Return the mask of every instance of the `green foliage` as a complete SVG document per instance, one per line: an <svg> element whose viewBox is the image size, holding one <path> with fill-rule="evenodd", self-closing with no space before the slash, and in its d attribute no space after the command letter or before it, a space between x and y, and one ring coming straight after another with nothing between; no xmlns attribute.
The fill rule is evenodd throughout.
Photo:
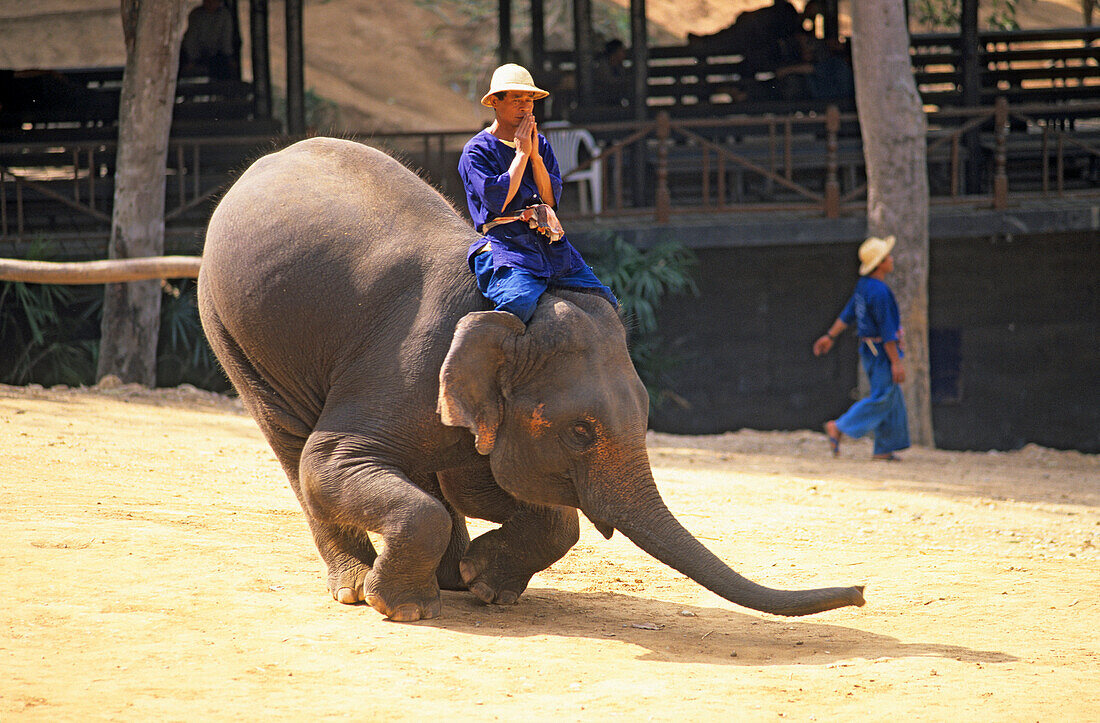
<svg viewBox="0 0 1100 723"><path fill-rule="evenodd" d="M0 383L19 385L34 383L50 386L61 384L72 386L95 384L102 306L102 287L0 282ZM195 303L196 282L187 278L176 286L166 285L166 294L162 301L157 363L157 381L159 386L176 386L185 382L212 391L227 391L230 387L204 336ZM52 253L48 244L39 241L30 248L28 259L49 261Z"/></svg>
<svg viewBox="0 0 1100 723"><path fill-rule="evenodd" d="M950 31L959 30L961 7L959 0L919 0L913 8L916 21L927 31ZM990 0L986 6L989 10L985 23L991 30L1017 30L1019 26L1016 16L1020 0Z"/></svg>
<svg viewBox="0 0 1100 723"><path fill-rule="evenodd" d="M230 388L227 380L205 337L198 314L196 298L197 286L193 279L180 280L178 286L166 285L166 294L162 299L157 361L157 385L164 387L173 387L187 382L199 388L224 392Z"/></svg>
<svg viewBox="0 0 1100 723"><path fill-rule="evenodd" d="M631 358L650 395L651 407L656 408L672 395L668 387L668 377L681 360L668 352L658 332L658 311L662 300L669 294L691 293L697 295L698 289L692 276L697 260L693 252L676 242L664 241L647 250L641 250L627 243L617 234L605 239L601 251L589 255L589 261L595 272L616 294L629 330Z"/></svg>
<svg viewBox="0 0 1100 723"><path fill-rule="evenodd" d="M306 127L325 133L331 133L338 129L340 122L340 109L339 104L319 94L312 87L304 91L303 100ZM286 126L287 121L286 110L286 96L279 88L272 88L272 115Z"/></svg>
<svg viewBox="0 0 1100 723"><path fill-rule="evenodd" d="M96 355L98 350L98 320L102 294L89 293L76 287L16 282L1 282L0 290L0 382L16 385L35 383L46 385L65 384L73 386L89 383L94 376ZM40 240L33 243L27 257L33 260L46 260L50 253L50 245Z"/></svg>

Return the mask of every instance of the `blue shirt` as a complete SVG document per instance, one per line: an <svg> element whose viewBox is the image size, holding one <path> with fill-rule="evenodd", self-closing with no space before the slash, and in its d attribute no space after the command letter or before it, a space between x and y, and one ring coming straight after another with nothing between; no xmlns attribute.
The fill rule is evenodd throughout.
<svg viewBox="0 0 1100 723"><path fill-rule="evenodd" d="M840 320L849 325L855 323L858 336L875 338L880 337L883 343L891 341L899 341L900 319L898 307L893 293L883 281L870 277L861 277L857 283L853 295L839 315Z"/></svg>
<svg viewBox="0 0 1100 723"><path fill-rule="evenodd" d="M515 156L516 149L484 129L466 143L459 161L458 170L464 184L469 212L475 228L480 231L483 224L500 216L512 214L533 203L541 203L531 164L527 163L518 191L508 205L504 205L511 179L508 170ZM521 220L493 227L485 234L491 243L493 268L508 267L523 269L539 277L554 278L577 270L585 265L578 251L564 237L551 245L548 237L538 233ZM549 142L540 133L538 139L539 153L549 174L554 199L551 205L556 208L561 195L562 185L559 167ZM484 245L484 240L479 240L470 245L468 260Z"/></svg>

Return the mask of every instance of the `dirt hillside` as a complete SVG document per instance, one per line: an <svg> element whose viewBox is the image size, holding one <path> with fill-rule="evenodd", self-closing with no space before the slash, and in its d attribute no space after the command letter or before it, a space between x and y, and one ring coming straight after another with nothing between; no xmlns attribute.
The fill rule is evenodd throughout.
<svg viewBox="0 0 1100 723"><path fill-rule="evenodd" d="M305 0L306 86L317 96L339 106L339 115L324 114L341 129L363 131L464 129L477 127L489 116L477 101L496 62L496 2L333 0ZM0 0L0 67L41 67L56 68L123 64L124 52L117 0ZM768 0L647 0L650 34L664 43L675 43L689 32L710 33L730 24L741 11L768 4ZM1080 0L1018 0L1018 19L1024 28L1075 25L1081 23ZM628 38L627 0L595 3L595 17L602 33ZM283 61L283 3L270 1L273 80L280 88L285 72ZM569 4L547 2L549 47L565 47L572 23L564 10ZM528 32L526 20L518 11L514 20L517 45ZM841 0L842 30L847 29L848 0ZM249 78L247 36L245 28L245 73Z"/></svg>
<svg viewBox="0 0 1100 723"><path fill-rule="evenodd" d="M868 605L793 620L756 613L726 602L644 554L618 534L607 542L583 520L580 542L566 557L536 577L515 607L485 606L466 593L444 593L442 618L410 624L389 623L368 607L335 604L300 510L268 446L235 401L187 388L152 391L126 387L82 390L0 387L0 660L0 720L396 720L678 721L879 720L1087 721L1100 719L1100 636L1100 458L1033 447L1010 453L977 454L912 449L901 463L871 462L867 443L850 444L833 460L822 434L741 432L713 437L649 436L650 454L659 488L680 520L720 557L759 583L791 587L866 583ZM471 522L474 536L489 527Z"/></svg>

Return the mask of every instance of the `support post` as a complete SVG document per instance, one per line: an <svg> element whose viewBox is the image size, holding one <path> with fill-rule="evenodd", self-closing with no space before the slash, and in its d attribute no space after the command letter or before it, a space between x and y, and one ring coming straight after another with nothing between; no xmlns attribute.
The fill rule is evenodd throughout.
<svg viewBox="0 0 1100 723"><path fill-rule="evenodd" d="M645 0L631 0L630 8L631 22L631 39L630 37L633 82L631 100L633 119L642 123L648 119L648 35ZM640 140L635 147L636 161L633 165L632 182L632 190L635 206L642 206L644 202L647 167L645 160L645 142Z"/></svg>
<svg viewBox="0 0 1100 723"><path fill-rule="evenodd" d="M828 105L826 112L826 155L825 208L826 218L835 219L840 216L840 191L838 177L838 133L840 125L840 115L838 107L834 105Z"/></svg>
<svg viewBox="0 0 1100 723"><path fill-rule="evenodd" d="M645 0L631 0L630 8L631 24L631 51L633 83L632 102L634 119L640 121L646 120L647 116L648 81L648 35Z"/></svg>
<svg viewBox="0 0 1100 723"><path fill-rule="evenodd" d="M839 40L839 4L838 0L824 0L823 9L823 34L825 40Z"/></svg>
<svg viewBox="0 0 1100 723"><path fill-rule="evenodd" d="M270 118L272 113L270 56L270 48L268 27L269 17L268 0L250 0L250 38L253 94L253 113L256 118Z"/></svg>
<svg viewBox="0 0 1100 723"><path fill-rule="evenodd" d="M592 63L594 55L591 14L591 0L573 0L574 16L574 54L576 66L576 76L578 104L583 107L592 104L593 78L593 72Z"/></svg>
<svg viewBox="0 0 1100 723"><path fill-rule="evenodd" d="M501 64L512 62L513 49L512 48L512 31L511 0L499 0L498 7L498 51L499 59Z"/></svg>
<svg viewBox="0 0 1100 723"><path fill-rule="evenodd" d="M668 185L668 146L670 135L670 114L666 111L660 111L657 116L657 126L656 130L657 144L657 185L655 193L656 221L660 224L667 224L669 220L671 211L671 200Z"/></svg>
<svg viewBox="0 0 1100 723"><path fill-rule="evenodd" d="M545 17L543 0L531 0L531 40L533 72L540 73L546 70L545 65Z"/></svg>
<svg viewBox="0 0 1100 723"><path fill-rule="evenodd" d="M1007 207L1008 181L1006 171L1006 139L1008 123L1008 104L1006 99L1002 96L997 98L995 103L994 130L995 141L993 195L993 209L1001 210Z"/></svg>
<svg viewBox="0 0 1100 723"><path fill-rule="evenodd" d="M286 84L287 108L287 133L292 136L299 136L305 134L304 77L303 10L303 0L285 0L286 46L286 62L287 80Z"/></svg>
<svg viewBox="0 0 1100 723"><path fill-rule="evenodd" d="M981 102L980 48L978 34L978 0L962 0L960 19L960 69L962 86L961 90L962 102L965 107L978 107ZM967 150L966 191L971 194L979 193L983 182L983 162L978 129L966 133L964 143Z"/></svg>

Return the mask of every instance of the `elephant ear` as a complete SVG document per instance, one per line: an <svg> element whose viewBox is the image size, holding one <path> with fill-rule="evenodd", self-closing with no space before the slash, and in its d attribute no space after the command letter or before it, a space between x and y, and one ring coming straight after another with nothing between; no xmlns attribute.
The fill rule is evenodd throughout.
<svg viewBox="0 0 1100 723"><path fill-rule="evenodd" d="M465 427L474 434L478 453L488 455L493 448L503 412L503 398L500 385L500 372L506 358L505 345L508 340L525 333L526 327L514 314L500 311L486 311L467 314L458 322L449 351L441 368L437 410L444 425Z"/></svg>

